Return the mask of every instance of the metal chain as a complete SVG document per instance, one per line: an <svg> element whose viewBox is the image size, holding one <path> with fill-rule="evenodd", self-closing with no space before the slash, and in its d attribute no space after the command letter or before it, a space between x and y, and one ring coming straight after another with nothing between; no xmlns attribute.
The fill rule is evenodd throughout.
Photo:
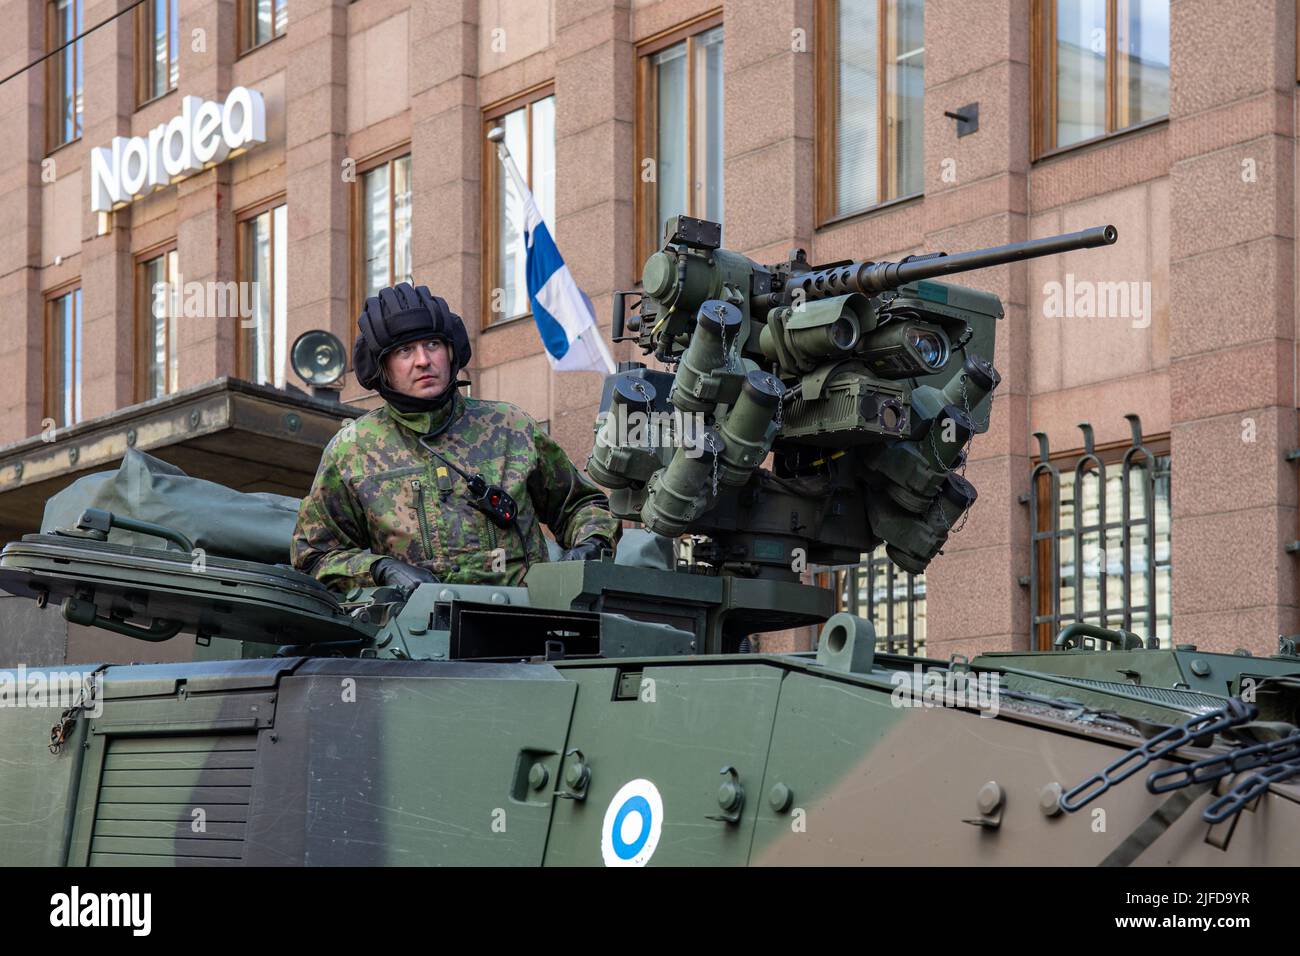
<svg viewBox="0 0 1300 956"><path fill-rule="evenodd" d="M785 398L786 390L784 386L777 375L769 372L767 375L767 384L772 387L777 394L777 399L775 412L773 420L777 428L778 433L783 423L783 409Z"/></svg>
<svg viewBox="0 0 1300 956"><path fill-rule="evenodd" d="M652 420L652 403L648 391L642 382L632 382L633 390L643 398L645 402L646 414L646 425L645 434L648 435L650 430L650 424Z"/></svg>
<svg viewBox="0 0 1300 956"><path fill-rule="evenodd" d="M74 728L77 720L89 707L95 698L96 686L96 676L108 665L104 665L91 673L83 684L76 703L63 711L58 721L52 726L48 748L51 754L57 755L66 743Z"/></svg>
<svg viewBox="0 0 1300 956"><path fill-rule="evenodd" d="M972 510L968 507L963 513L961 520L955 527L950 527L949 534L960 534L969 518L971 511Z"/></svg>
<svg viewBox="0 0 1300 956"><path fill-rule="evenodd" d="M1268 789L1271 784L1282 782L1300 774L1300 760L1275 764L1262 771L1251 776L1205 808L1201 818L1206 822L1212 824L1218 823L1241 811L1246 805Z"/></svg>
<svg viewBox="0 0 1300 956"><path fill-rule="evenodd" d="M734 344L734 339L729 342L728 337L728 327L723 323L720 338L726 364L725 367L729 370L734 368L734 359L732 353L732 348ZM720 321L725 315L725 311L719 308L718 313ZM737 338L739 331L738 326L735 331Z"/></svg>
<svg viewBox="0 0 1300 956"><path fill-rule="evenodd" d="M963 371L961 381L961 386L963 405L966 412L976 430L987 427L991 421L992 402L995 395L990 392L990 406L988 416L984 423L975 423L969 401L966 383L968 377Z"/></svg>
<svg viewBox="0 0 1300 956"><path fill-rule="evenodd" d="M937 494L931 503L932 508L936 510L945 527L945 533L948 535L957 534L961 532L969 518L970 512L970 508L963 512L961 519L956 526L952 525L948 520L939 501L939 497Z"/></svg>
<svg viewBox="0 0 1300 956"><path fill-rule="evenodd" d="M965 348L973 336L974 332L974 328L971 324L967 323L960 339L952 346L951 352L955 352L960 351L964 353Z"/></svg>
<svg viewBox="0 0 1300 956"><path fill-rule="evenodd" d="M711 474L712 495L716 499L718 492L719 477L720 467L720 456L717 451L714 436L710 433L707 437L707 444L710 451L713 452L713 460Z"/></svg>
<svg viewBox="0 0 1300 956"><path fill-rule="evenodd" d="M943 464L943 457L936 443L934 436L936 430L936 426L931 426L927 434L930 445L935 458L939 463ZM954 463L961 458L962 451L969 447L970 442L970 438L968 438L966 445L961 448L954 459ZM944 470L949 471L953 470L953 465L944 465ZM962 467L964 471L965 464L963 461ZM948 421L953 420L949 417Z"/></svg>
<svg viewBox="0 0 1300 956"><path fill-rule="evenodd" d="M651 412L652 404L648 391L642 382L637 381L632 383L633 390L642 397L645 402L647 415Z"/></svg>
<svg viewBox="0 0 1300 956"><path fill-rule="evenodd" d="M1193 717L1181 724L1172 726L1122 755L1107 766L1061 796L1059 804L1066 812L1075 812L1152 762L1161 758L1199 737L1218 732L1254 719L1258 713L1258 707L1234 697L1227 700L1223 707Z"/></svg>
<svg viewBox="0 0 1300 956"><path fill-rule="evenodd" d="M1264 766L1300 760L1300 732L1290 736L1238 749L1225 754L1213 756L1187 765L1154 772L1148 777L1146 785L1150 793L1164 793L1194 784L1213 782L1225 776L1233 775Z"/></svg>

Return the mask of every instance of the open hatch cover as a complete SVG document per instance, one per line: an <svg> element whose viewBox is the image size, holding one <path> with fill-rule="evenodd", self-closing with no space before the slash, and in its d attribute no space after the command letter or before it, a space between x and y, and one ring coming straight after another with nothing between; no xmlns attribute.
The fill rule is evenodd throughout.
<svg viewBox="0 0 1300 956"><path fill-rule="evenodd" d="M350 619L327 589L312 578L289 568L227 558L194 556L184 551L126 546L69 535L32 533L0 550L0 587L12 594L59 604L66 619L151 641L165 640L184 630L201 639L217 637L274 645L356 640L373 636L375 628Z"/></svg>

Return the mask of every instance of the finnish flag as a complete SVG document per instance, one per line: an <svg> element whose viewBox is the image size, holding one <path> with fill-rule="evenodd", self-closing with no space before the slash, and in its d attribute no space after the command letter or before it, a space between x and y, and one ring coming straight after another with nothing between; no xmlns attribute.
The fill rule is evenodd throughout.
<svg viewBox="0 0 1300 956"><path fill-rule="evenodd" d="M596 325L593 304L577 285L562 258L535 202L509 154L499 146L498 153L523 201L525 211L526 282L533 315L551 365L554 371L597 371L610 374L615 373L615 365Z"/></svg>

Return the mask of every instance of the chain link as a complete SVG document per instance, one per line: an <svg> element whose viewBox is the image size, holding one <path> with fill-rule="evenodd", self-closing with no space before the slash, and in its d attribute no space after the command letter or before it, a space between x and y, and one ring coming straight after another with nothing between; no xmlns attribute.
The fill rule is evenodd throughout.
<svg viewBox="0 0 1300 956"><path fill-rule="evenodd" d="M713 435L709 434L707 437L707 444L710 451L713 452L713 460L711 474L712 495L715 499L718 493L718 489L720 468L720 456L718 453Z"/></svg>
<svg viewBox="0 0 1300 956"><path fill-rule="evenodd" d="M1258 713L1258 708L1237 698L1229 698L1223 707L1192 717L1183 723L1170 727L1122 755L1107 766L1061 796L1059 804L1066 812L1075 812L1152 762L1165 756L1197 738L1222 731L1254 719Z"/></svg>
<svg viewBox="0 0 1300 956"><path fill-rule="evenodd" d="M1271 765L1266 769L1247 778L1223 796L1211 803L1202 813L1202 819L1206 822L1212 824L1218 823L1241 811L1246 805L1268 789L1270 785L1284 781L1300 774L1300 760Z"/></svg>
<svg viewBox="0 0 1300 956"><path fill-rule="evenodd" d="M1154 772L1148 778L1146 786L1150 793L1164 793L1194 784L1211 783L1225 776L1237 774L1263 766L1300 760L1300 732L1290 736L1238 749L1225 754L1213 756L1187 765Z"/></svg>
<svg viewBox="0 0 1300 956"><path fill-rule="evenodd" d="M720 306L715 312L722 326L720 338L727 370L733 369L735 364L732 350L739 333L739 325L735 329L735 337L729 341L728 336L729 329L725 322L726 311Z"/></svg>
<svg viewBox="0 0 1300 956"><path fill-rule="evenodd" d="M652 402L647 389L642 382L633 382L633 390L642 397L645 402L646 425L645 434L649 435L652 419Z"/></svg>
<svg viewBox="0 0 1300 956"><path fill-rule="evenodd" d="M78 717L88 710L95 697L96 687L96 677L103 666L87 676L83 684L76 703L63 711L59 719L51 728L49 748L50 753L57 755L66 743L74 728Z"/></svg>

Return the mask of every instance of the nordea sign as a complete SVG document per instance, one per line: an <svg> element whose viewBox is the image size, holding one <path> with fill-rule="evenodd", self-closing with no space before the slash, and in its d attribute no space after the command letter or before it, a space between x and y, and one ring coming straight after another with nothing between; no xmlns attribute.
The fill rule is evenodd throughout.
<svg viewBox="0 0 1300 956"><path fill-rule="evenodd" d="M191 96L183 98L181 115L151 130L146 137L115 137L110 147L94 148L91 154L91 211L107 212L169 183L221 162L232 152L266 142L265 107L261 93L245 87L234 87L223 104Z"/></svg>

